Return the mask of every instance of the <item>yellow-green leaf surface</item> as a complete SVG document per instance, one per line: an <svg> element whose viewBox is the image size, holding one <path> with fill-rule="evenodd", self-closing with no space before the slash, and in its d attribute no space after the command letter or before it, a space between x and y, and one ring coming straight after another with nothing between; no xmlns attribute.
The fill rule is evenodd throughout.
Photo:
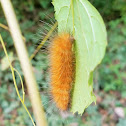
<svg viewBox="0 0 126 126"><path fill-rule="evenodd" d="M9 63L7 57L5 56L1 61L1 70L4 71L9 68ZM13 52L10 52L8 55L9 58L11 63L16 59L13 57Z"/></svg>
<svg viewBox="0 0 126 126"><path fill-rule="evenodd" d="M58 31L61 32L65 30L66 31L70 32L74 36L75 40L75 45L76 65L75 81L72 99L72 103L71 110L73 113L77 112L81 115L84 111L91 103L96 101L95 97L93 93L93 84L92 86L93 80L93 72L97 65L100 63L104 56L107 43L107 38L105 26L103 21L100 15L96 9L86 0L53 0L53 4L55 9L55 15L56 19L58 22Z"/></svg>

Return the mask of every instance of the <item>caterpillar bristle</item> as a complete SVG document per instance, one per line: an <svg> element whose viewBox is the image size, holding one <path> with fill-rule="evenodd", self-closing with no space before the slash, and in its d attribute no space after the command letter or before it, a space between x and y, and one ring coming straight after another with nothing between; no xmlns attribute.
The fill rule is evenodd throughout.
<svg viewBox="0 0 126 126"><path fill-rule="evenodd" d="M73 56L72 46L74 39L70 34L66 33L62 33L61 35L55 36L51 44L50 45L49 49L50 61L50 65L51 83L51 91L52 95L57 107L62 110L67 110L69 105L70 99L70 92L72 87L73 75Z"/></svg>

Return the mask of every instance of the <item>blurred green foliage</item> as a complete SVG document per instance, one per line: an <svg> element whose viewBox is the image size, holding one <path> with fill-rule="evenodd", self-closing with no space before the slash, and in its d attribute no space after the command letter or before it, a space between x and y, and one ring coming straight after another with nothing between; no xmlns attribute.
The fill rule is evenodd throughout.
<svg viewBox="0 0 126 126"><path fill-rule="evenodd" d="M48 88L49 83L48 66L48 58L46 53L43 53L44 48L40 51L32 61L34 73L35 73L41 95L48 121L49 126L99 126L103 125L111 126L115 125L120 126L126 126L126 118L116 117L114 110L117 107L122 107L122 108L126 114L126 57L126 0L91 0L90 1L99 11L103 17L104 21L105 21L108 33L108 45L104 59L94 73L94 91L97 96L97 106L91 105L82 116L82 117L76 114L74 115L66 112L65 114L60 112L55 108L54 104L48 94L49 90ZM42 20L50 23L50 18L54 19L54 10L50 0L27 0L29 1L21 0L12 0L17 17L21 28L22 32L26 39L26 43L28 50L30 56L34 51L36 47L39 43L39 41L35 39L36 34L39 28L44 32L42 27L43 23L39 21ZM1 44L0 46L0 126L32 126L31 122L27 114L21 104L17 95L14 87L11 73L9 69L2 71L2 60L5 56ZM20 65L14 47L12 39L8 31L0 28L0 32L5 42L8 53L13 52L13 56L14 60L12 63L15 68L19 71L23 79L23 74L21 70ZM25 88L26 96L25 103L32 114L31 106L30 102L28 98L26 87ZM0 7L0 22L7 25L1 6ZM19 78L17 76L16 81L17 79L18 88L21 89Z"/></svg>

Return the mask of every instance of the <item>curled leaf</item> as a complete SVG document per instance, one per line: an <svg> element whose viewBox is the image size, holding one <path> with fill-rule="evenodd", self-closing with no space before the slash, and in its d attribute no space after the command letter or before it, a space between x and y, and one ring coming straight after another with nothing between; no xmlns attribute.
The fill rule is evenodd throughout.
<svg viewBox="0 0 126 126"><path fill-rule="evenodd" d="M58 31L60 32L65 31L63 30L68 31L73 34L73 35L75 39L75 49L76 63L75 80L74 89L73 93L71 110L73 113L77 112L81 115L84 111L91 103L96 101L96 99L93 93L93 72L96 67L100 63L104 56L107 43L107 39L106 30L104 23L100 15L96 9L86 0L53 0L53 4L55 9L55 17L58 22Z"/></svg>

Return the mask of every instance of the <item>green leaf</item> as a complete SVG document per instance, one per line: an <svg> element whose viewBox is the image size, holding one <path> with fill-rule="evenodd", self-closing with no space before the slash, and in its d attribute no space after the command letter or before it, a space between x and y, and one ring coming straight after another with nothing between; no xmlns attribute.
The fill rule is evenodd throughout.
<svg viewBox="0 0 126 126"><path fill-rule="evenodd" d="M9 68L9 63L7 57L6 56L2 58L4 59L1 60L1 70L4 71ZM15 59L13 56L13 52L11 52L8 54L11 64Z"/></svg>
<svg viewBox="0 0 126 126"><path fill-rule="evenodd" d="M65 31L69 32L74 36L75 40L75 49L76 67L75 80L74 89L73 93L71 110L73 113L77 112L81 115L84 111L91 103L96 101L96 99L93 93L93 74L92 74L97 65L100 64L100 63L104 56L107 43L107 39L106 30L104 23L100 15L96 9L86 0L53 0L53 4L55 9L55 17L58 22L58 31L61 32Z"/></svg>

